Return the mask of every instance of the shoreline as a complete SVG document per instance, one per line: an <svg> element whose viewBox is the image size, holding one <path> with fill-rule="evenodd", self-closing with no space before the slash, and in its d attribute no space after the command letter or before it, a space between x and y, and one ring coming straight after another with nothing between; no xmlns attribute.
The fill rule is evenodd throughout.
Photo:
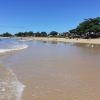
<svg viewBox="0 0 100 100"><path fill-rule="evenodd" d="M93 44L100 44L100 38L92 39L84 39L78 38L72 39L66 38L62 38L48 37L50 38L46 37L12 37L13 38L18 39L30 41L31 40L45 41L51 41L58 42L71 43L80 43ZM12 38L11 37L0 37L0 39L8 38Z"/></svg>
<svg viewBox="0 0 100 100"><path fill-rule="evenodd" d="M46 41L50 41L59 42L72 43L81 43L94 44L100 44L100 38L96 39L75 39L61 38L55 38L41 37L23 37L20 39L27 40L33 40Z"/></svg>

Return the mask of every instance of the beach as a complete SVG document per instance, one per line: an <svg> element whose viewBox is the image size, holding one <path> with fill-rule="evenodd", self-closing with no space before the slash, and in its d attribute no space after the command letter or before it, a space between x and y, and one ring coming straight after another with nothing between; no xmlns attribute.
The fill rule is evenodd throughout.
<svg viewBox="0 0 100 100"><path fill-rule="evenodd" d="M0 0L0 59L0 100L100 100L100 10L99 12L100 6L100 0Z"/></svg>
<svg viewBox="0 0 100 100"><path fill-rule="evenodd" d="M58 38L52 37L0 37L1 39L5 39L9 38L22 40L22 41L26 40L29 41L34 40L45 41L58 42L71 43L81 43L94 44L100 44L100 38L88 39L76 38L72 39L66 38L60 38L56 37Z"/></svg>
<svg viewBox="0 0 100 100"><path fill-rule="evenodd" d="M60 42L73 43L82 43L95 44L100 44L100 38L92 39L85 39L77 38L73 39L63 38L55 38L49 37L51 38L45 37L24 37L21 39L25 40L23 39L28 40L33 40L46 41L51 41Z"/></svg>

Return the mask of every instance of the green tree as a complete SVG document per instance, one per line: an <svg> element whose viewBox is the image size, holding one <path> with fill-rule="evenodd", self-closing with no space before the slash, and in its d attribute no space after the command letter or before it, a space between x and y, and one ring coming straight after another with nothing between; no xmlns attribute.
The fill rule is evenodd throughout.
<svg viewBox="0 0 100 100"><path fill-rule="evenodd" d="M36 32L35 35L35 37L41 37L41 33L40 32Z"/></svg>
<svg viewBox="0 0 100 100"><path fill-rule="evenodd" d="M56 37L58 34L58 32L54 31L53 31L49 33L49 36Z"/></svg>
<svg viewBox="0 0 100 100"><path fill-rule="evenodd" d="M41 36L43 37L47 37L47 33L45 32L41 32Z"/></svg>
<svg viewBox="0 0 100 100"><path fill-rule="evenodd" d="M22 32L19 32L15 34L15 36L20 37L24 37L26 35Z"/></svg>
<svg viewBox="0 0 100 100"><path fill-rule="evenodd" d="M75 34L82 36L86 36L88 33L88 36L92 36L93 34L93 36L99 34L100 34L100 17L96 17L98 18L93 18L85 19L85 21L81 22L77 27L76 29L73 29L69 31L70 33Z"/></svg>
<svg viewBox="0 0 100 100"><path fill-rule="evenodd" d="M10 33L7 32L0 35L3 37L10 37L14 36Z"/></svg>
<svg viewBox="0 0 100 100"><path fill-rule="evenodd" d="M25 32L23 33L25 37L35 36L33 35L35 34L31 31L27 32Z"/></svg>
<svg viewBox="0 0 100 100"><path fill-rule="evenodd" d="M15 36L20 37L27 37L34 36L34 33L31 31L27 32L19 32L15 34Z"/></svg>

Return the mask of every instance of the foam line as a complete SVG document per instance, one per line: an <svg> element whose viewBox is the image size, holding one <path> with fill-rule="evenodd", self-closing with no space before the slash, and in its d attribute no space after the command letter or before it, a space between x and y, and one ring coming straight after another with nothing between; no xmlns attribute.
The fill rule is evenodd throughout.
<svg viewBox="0 0 100 100"><path fill-rule="evenodd" d="M0 49L0 53L4 53L13 51L20 50L27 48L28 48L28 45L24 44L25 45L16 45L12 47L14 48L8 49Z"/></svg>

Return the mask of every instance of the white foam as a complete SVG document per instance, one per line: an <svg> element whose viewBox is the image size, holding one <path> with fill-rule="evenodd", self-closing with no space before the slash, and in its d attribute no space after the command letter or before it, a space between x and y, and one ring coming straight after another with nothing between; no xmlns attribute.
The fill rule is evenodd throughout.
<svg viewBox="0 0 100 100"><path fill-rule="evenodd" d="M11 83L14 84L12 85L16 87L15 91L16 95L16 100L21 100L22 95L25 87L26 86L22 84L22 83L18 81L16 82Z"/></svg>
<svg viewBox="0 0 100 100"><path fill-rule="evenodd" d="M17 78L16 76L11 69L9 69L10 73L13 73L11 74L15 77L15 81L12 81L11 85L14 87L15 87L15 91L14 91L16 95L16 100L21 100L22 95L25 87L25 85L20 82Z"/></svg>
<svg viewBox="0 0 100 100"><path fill-rule="evenodd" d="M16 99L14 100L21 100L21 99L24 89L26 86L19 81L16 76L10 68L9 71L13 76L15 80L13 81L12 81L11 85L14 89L13 93L14 91L15 93L15 97Z"/></svg>
<svg viewBox="0 0 100 100"><path fill-rule="evenodd" d="M4 82L0 82L1 86L0 87L0 100L17 100L21 100L22 95L25 87L26 86L22 84L22 83L18 81L14 81L10 83ZM9 92L8 90L9 88ZM10 99L8 99L8 98L9 98Z"/></svg>
<svg viewBox="0 0 100 100"><path fill-rule="evenodd" d="M13 51L20 50L27 48L28 48L28 45L24 44L22 45L15 45L10 49L0 49L0 53L4 53Z"/></svg>
<svg viewBox="0 0 100 100"><path fill-rule="evenodd" d="M11 69L7 68L2 70L7 70L3 72L8 76L3 76L4 77L0 79L0 100L21 100L22 94L24 90L25 86L20 82L19 81L16 76ZM6 73L7 73L9 74L6 74Z"/></svg>

